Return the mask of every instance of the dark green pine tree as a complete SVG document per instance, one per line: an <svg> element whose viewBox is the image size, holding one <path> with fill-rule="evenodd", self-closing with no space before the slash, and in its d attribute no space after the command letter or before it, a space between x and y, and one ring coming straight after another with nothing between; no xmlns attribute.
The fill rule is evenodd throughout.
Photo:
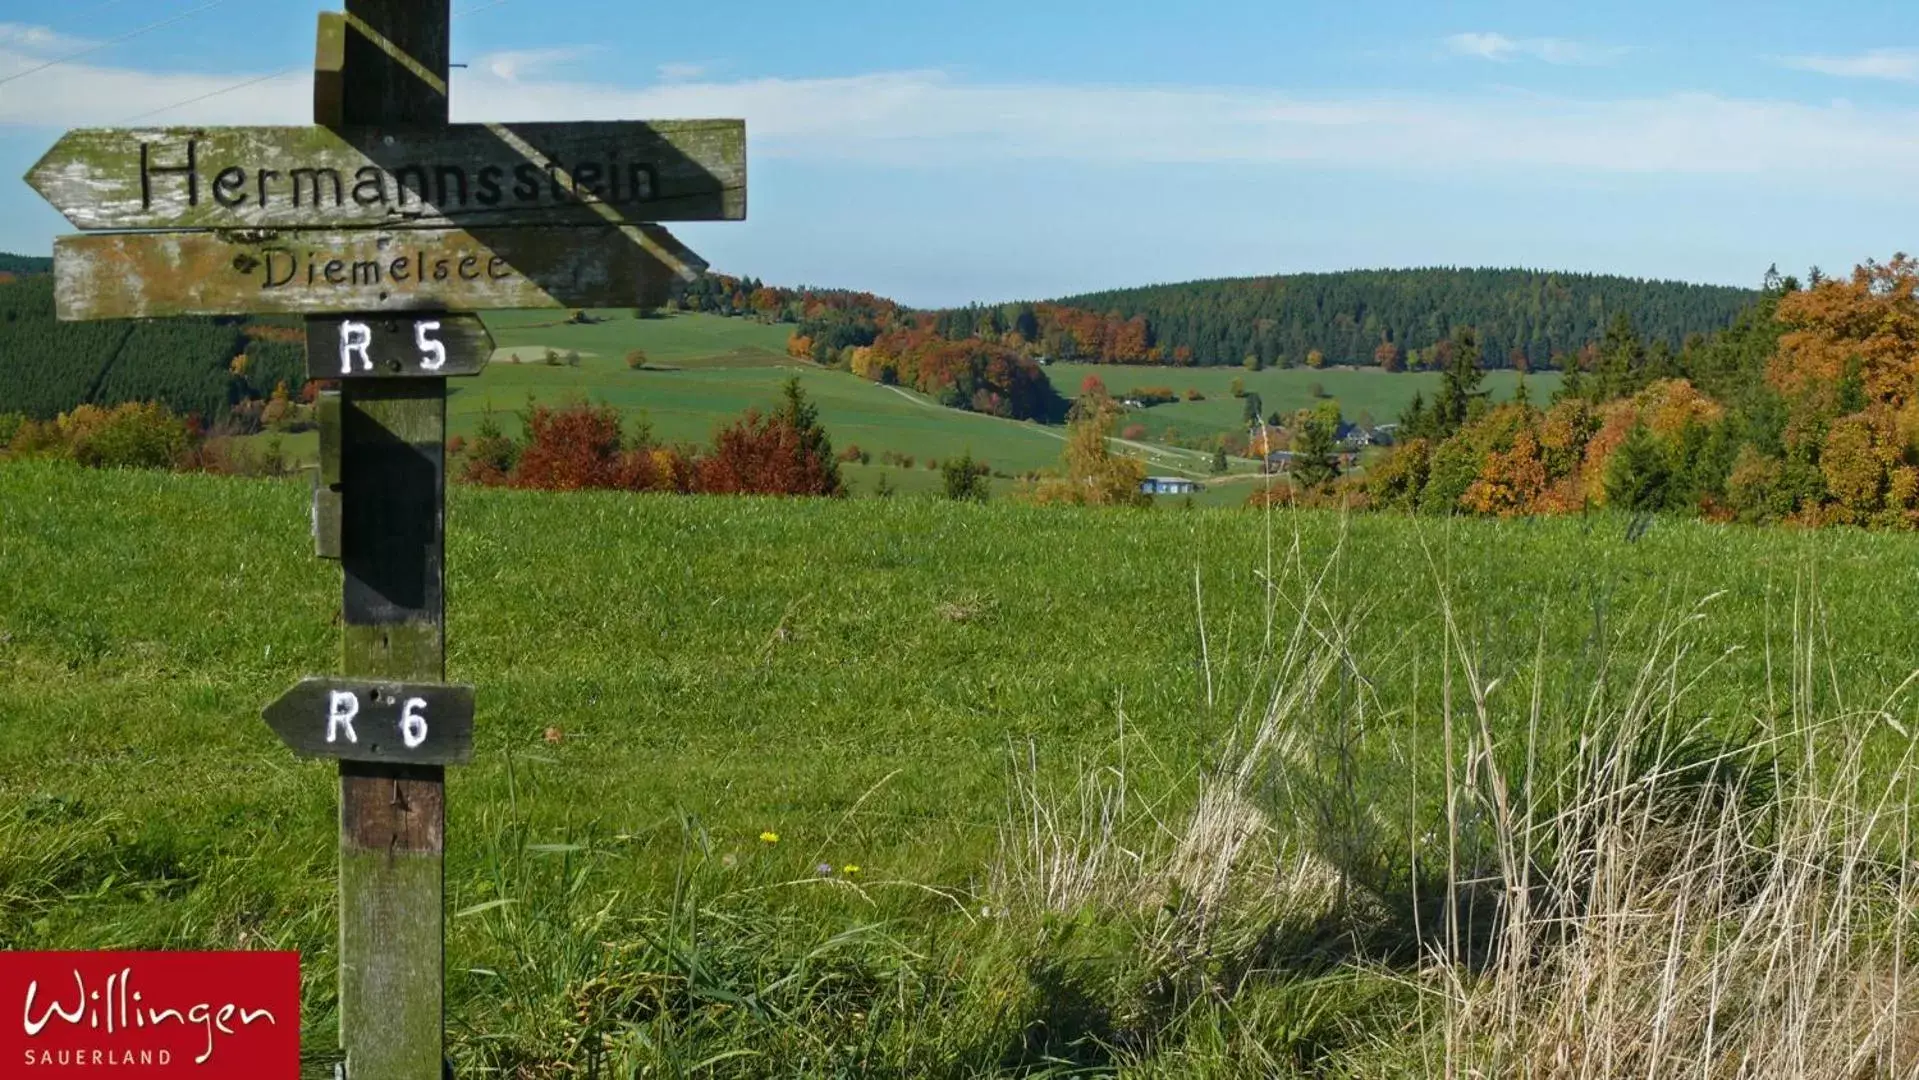
<svg viewBox="0 0 1919 1080"><path fill-rule="evenodd" d="M1480 364L1480 347L1476 333L1469 327L1459 327L1452 336L1452 358L1442 375L1442 385L1434 403L1433 435L1438 438L1448 437L1460 429L1476 412L1476 404L1484 400L1488 392L1480 387L1484 377Z"/></svg>
<svg viewBox="0 0 1919 1080"><path fill-rule="evenodd" d="M1645 345L1635 331L1630 316L1623 311L1615 314L1608 326L1600 349L1599 400L1608 400L1633 394L1643 387L1648 380Z"/></svg>
<svg viewBox="0 0 1919 1080"><path fill-rule="evenodd" d="M1644 381L1648 383L1656 381L1681 377L1683 373L1677 357L1672 348L1664 339L1655 339L1647 353Z"/></svg>
<svg viewBox="0 0 1919 1080"><path fill-rule="evenodd" d="M1249 392L1243 397L1243 422L1250 427L1257 424L1260 420L1263 408L1259 393Z"/></svg>
<svg viewBox="0 0 1919 1080"><path fill-rule="evenodd" d="M1411 403L1399 416L1398 423L1397 440L1402 441L1418 438L1430 438L1432 433L1432 415L1428 410L1422 393L1416 391Z"/></svg>
<svg viewBox="0 0 1919 1080"><path fill-rule="evenodd" d="M1604 480L1608 503L1615 508L1636 512L1655 512L1671 509L1676 492L1672 467L1665 454L1644 424L1636 424L1608 464Z"/></svg>
<svg viewBox="0 0 1919 1080"><path fill-rule="evenodd" d="M1585 398L1588 389L1587 382L1578 356L1573 353L1564 353L1559 358L1559 366L1562 373L1562 378L1559 386L1552 395L1552 402Z"/></svg>
<svg viewBox="0 0 1919 1080"><path fill-rule="evenodd" d="M816 461L827 478L829 491L836 493L843 489L837 461L834 457L829 436L818 420L818 409L806 396L800 384L800 379L796 376L788 379L783 385L780 415L796 433L801 457Z"/></svg>
<svg viewBox="0 0 1919 1080"><path fill-rule="evenodd" d="M942 476L945 498L956 501L986 502L989 495L987 472L972 458L969 447L960 458L949 459L942 464Z"/></svg>
<svg viewBox="0 0 1919 1080"><path fill-rule="evenodd" d="M1323 418L1312 413L1301 413L1292 447L1292 479L1298 487L1309 490L1323 487L1338 476L1339 470L1336 455L1335 434Z"/></svg>

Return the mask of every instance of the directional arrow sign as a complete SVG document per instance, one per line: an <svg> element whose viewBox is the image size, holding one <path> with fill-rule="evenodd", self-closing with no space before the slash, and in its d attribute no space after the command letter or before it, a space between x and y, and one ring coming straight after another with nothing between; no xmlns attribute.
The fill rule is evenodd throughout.
<svg viewBox="0 0 1919 1080"><path fill-rule="evenodd" d="M373 315L330 318L306 318L308 379L333 379L470 376L479 374L493 353L494 343L478 316L436 313L414 313L406 315Z"/></svg>
<svg viewBox="0 0 1919 1080"><path fill-rule="evenodd" d="M473 687L432 683L401 683L309 676L264 709L263 718L284 743L300 756L417 764L458 764L471 760L474 713Z"/></svg>
<svg viewBox="0 0 1919 1080"><path fill-rule="evenodd" d="M707 264L658 225L571 228L456 230L420 229L266 233L118 233L57 237L54 250L56 314L61 320L264 313L333 314L344 312L474 311L504 308L650 306L665 302L672 279L694 280Z"/></svg>
<svg viewBox="0 0 1919 1080"><path fill-rule="evenodd" d="M26 181L81 229L338 228L407 225L532 225L736 219L745 217L745 136L741 120L694 120L455 125L431 130L274 127L82 129L70 131L29 171Z"/></svg>

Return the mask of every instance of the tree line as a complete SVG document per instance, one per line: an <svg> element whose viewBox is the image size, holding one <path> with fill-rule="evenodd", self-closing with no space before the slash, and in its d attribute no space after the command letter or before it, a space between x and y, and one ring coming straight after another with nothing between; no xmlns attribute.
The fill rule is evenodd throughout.
<svg viewBox="0 0 1919 1080"><path fill-rule="evenodd" d="M1400 419L1398 446L1360 475L1298 483L1279 496L1426 513L1504 516L1576 512L1599 507L1700 515L1714 520L1914 528L1919 522L1919 263L1902 253L1885 263L1867 261L1843 279L1813 273L1806 283L1770 272L1757 302L1720 333L1691 338L1675 350L1641 332L1624 313L1616 314L1595 347L1561 357L1564 376L1552 400L1491 405L1479 387L1485 347L1473 328L1459 327L1448 340L1442 386L1432 402L1417 398Z"/></svg>
<svg viewBox="0 0 1919 1080"><path fill-rule="evenodd" d="M52 261L50 257L22 255L0 252L0 273L15 275L41 274L50 273L52 269Z"/></svg>
<svg viewBox="0 0 1919 1080"><path fill-rule="evenodd" d="M680 290L675 307L794 324L788 347L792 355L922 391L953 407L1021 418L1059 419L1067 403L1044 382L1043 362L1059 361L1178 366L1240 364L1256 369L1271 366L1377 365L1387 371L1445 368L1456 329L1471 326L1483 368L1559 366L1569 354L1588 365L1619 317L1628 316L1648 349L1672 355L1703 335L1723 330L1759 298L1754 290L1606 276L1511 270L1425 269L1351 272L1205 281L1087 294L1058 300L914 311L867 292L770 287L760 280L712 274Z"/></svg>
<svg viewBox="0 0 1919 1080"><path fill-rule="evenodd" d="M913 311L873 294L841 290L793 289L768 286L754 279L711 274L684 287L669 305L683 309L794 324L787 346L790 355L848 371L870 381L914 389L954 408L1017 419L1060 420L1068 403L1057 393L1034 357L1015 342L952 334L941 326L939 313Z"/></svg>
<svg viewBox="0 0 1919 1080"><path fill-rule="evenodd" d="M282 386L298 391L305 380L304 347L297 323L218 318L60 322L54 316L52 276L36 273L0 282L0 411L47 421L84 403L106 407L128 402L158 402L180 415L197 417L204 426L219 429L237 422L246 425L260 402Z"/></svg>
<svg viewBox="0 0 1919 1080"><path fill-rule="evenodd" d="M1616 315L1629 314L1642 336L1677 350L1691 336L1724 329L1756 299L1754 290L1612 276L1511 269L1370 270L1201 281L1083 294L1036 305L1041 347L1058 359L1265 366L1380 365L1388 367L1440 367L1429 352L1464 325L1474 328L1486 367L1533 368L1599 340ZM1074 313L1068 318L1046 316L1060 308Z"/></svg>

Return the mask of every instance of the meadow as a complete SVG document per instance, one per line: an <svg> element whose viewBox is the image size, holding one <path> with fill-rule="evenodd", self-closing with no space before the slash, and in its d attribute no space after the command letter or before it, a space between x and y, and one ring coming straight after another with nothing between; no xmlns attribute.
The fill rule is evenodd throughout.
<svg viewBox="0 0 1919 1080"><path fill-rule="evenodd" d="M1314 405L1324 397L1338 400L1345 420L1367 424L1393 423L1418 393L1430 402L1439 389L1442 376L1436 371L1388 373L1375 368L1269 368L1254 372L1235 366L1180 368L1058 363L1047 365L1048 376L1064 395L1075 395L1086 376L1098 376L1116 398L1138 387L1166 387L1183 396L1181 401L1129 412L1122 423L1144 425L1147 437L1157 439L1170 429L1180 436L1208 439L1243 429L1244 402L1230 393L1236 379L1247 393L1260 395L1262 410L1287 415ZM1488 371L1481 386L1494 402L1512 399L1522 376L1509 369ZM1550 371L1523 375L1529 399L1542 406L1559 386L1560 372ZM1187 389L1198 390L1204 400L1183 400Z"/></svg>
<svg viewBox="0 0 1919 1080"><path fill-rule="evenodd" d="M802 501L454 489L448 511L448 677L478 686L478 754L448 780L449 1040L459 1076L691 1075L1437 1075L1441 1065L1493 1075L1667 1075L1645 1060L1723 1063L1703 1075L1823 1075L1913 1076L1919 1020L1895 975L1912 955L1913 864L1905 837L1919 641L1902 617L1919 602L1919 546L1909 537L1844 530L1767 530L1602 516L1507 522L1233 509L1081 510L915 498ZM21 463L0 468L0 948L287 947L306 955L307 1043L332 1045L334 770L290 757L257 714L295 679L336 668L338 568L310 558L304 483ZM1583 877L1587 850L1640 853L1595 871L1608 902L1503 948L1531 925L1479 884L1538 862L1537 906ZM1674 937L1623 942L1570 974L1527 959L1669 923ZM1698 1033L1703 1000L1781 1020ZM1641 796L1678 787L1711 810L1661 818ZM1753 871L1775 887L1745 889L1741 858L1804 841ZM1729 939L1766 962L1755 974L1712 949ZM1785 895L1804 910L1753 907Z"/></svg>
<svg viewBox="0 0 1919 1080"><path fill-rule="evenodd" d="M936 463L968 453L992 466L992 492L1003 497L1016 488L1011 478L1059 465L1064 429L949 409L914 391L869 382L784 355L789 326L692 312L641 319L628 309L595 309L580 323L552 311L507 311L486 315L499 351L480 377L449 381L448 432L471 439L488 413L511 435L528 403L603 402L615 406L634 423L646 422L660 441L706 443L716 429L747 409L774 404L786 379L797 377L817 407L837 450L855 446L867 452L868 461L846 463L842 472L852 494L936 492L942 486ZM1258 465L1248 459L1230 459L1228 480L1212 476L1210 453L1161 443L1167 432L1202 442L1241 428L1244 403L1230 396L1231 381L1239 377L1269 413L1312 406L1316 389L1339 400L1347 418L1389 422L1420 392L1430 397L1439 384L1436 372L1386 374L1370 369L1309 369L1173 368L1053 364L1047 373L1064 395L1074 395L1086 374L1098 374L1116 395L1141 385L1199 389L1206 398L1127 412L1120 425L1145 427L1143 439L1113 439L1114 452L1141 460L1150 474L1199 478L1209 486L1192 500L1203 507L1242 504L1253 489ZM283 458L297 464L311 463L317 454L317 436L307 432L251 437L256 450L276 441ZM1518 377L1511 371L1488 372L1485 385L1495 400L1512 396ZM1528 394L1543 402L1557 385L1557 372L1527 376ZM643 369L629 368L625 357L636 348L647 356Z"/></svg>
<svg viewBox="0 0 1919 1080"><path fill-rule="evenodd" d="M1009 477L1059 464L1062 429L948 409L912 390L878 385L784 355L789 326L693 313L639 319L628 309L587 311L588 322L574 323L551 311L503 312L486 316L500 353L480 377L450 383L449 431L470 438L488 409L512 432L515 414L530 400L545 403L574 399L603 401L647 422L664 442L705 442L716 427L748 408L769 406L785 379L798 376L838 447L859 446L874 460L844 470L854 493L870 493L881 483L910 494L937 489L938 474L924 466L969 452ZM1241 428L1243 403L1229 396L1230 382L1239 377L1270 412L1310 407L1315 386L1340 400L1348 417L1390 421L1420 392L1430 397L1439 384L1437 373L1384 374L1374 370L1270 370L1250 373L1238 368L1144 368L1061 364L1048 366L1049 378L1070 398L1086 374L1099 374L1115 393L1148 384L1198 388L1207 398L1128 413L1121 424L1144 424L1148 438L1115 442L1115 451L1145 461L1150 473L1210 478L1210 454L1156 443L1169 428L1182 435L1212 438ZM1201 505L1241 503L1251 489L1241 479L1200 495ZM1491 372L1485 384L1495 398L1510 397L1517 380L1512 372ZM1529 392L1543 402L1557 384L1557 373L1527 377ZM878 457L889 452L914 458L915 468L881 465ZM624 357L636 347L646 354L647 368L631 370ZM1234 458L1232 473L1254 472L1254 462ZM310 452L305 441L283 443L295 457ZM1002 495L1013 486L1001 478L993 486ZM545 363L549 351L563 362L556 366Z"/></svg>
<svg viewBox="0 0 1919 1080"><path fill-rule="evenodd" d="M517 431L516 413L530 401L592 400L612 404L636 422L643 417L661 441L706 443L715 429L749 408L770 408L787 378L798 377L839 450L856 445L872 457L870 464L849 463L842 472L854 493L871 493L883 477L892 489L910 493L936 490L941 477L927 464L969 452L1010 476L1058 464L1063 441L1059 430L945 408L914 392L875 384L784 355L788 326L699 314L640 319L627 310L590 311L599 323L567 324L550 312L507 312L487 317L501 353L480 377L449 384L449 431L470 438L490 408L509 433ZM580 364L546 365L548 350L579 353ZM913 457L914 468L882 465L878 459L887 452ZM624 357L635 347L646 352L648 369L631 370ZM1010 491L1010 484L999 479L995 488Z"/></svg>

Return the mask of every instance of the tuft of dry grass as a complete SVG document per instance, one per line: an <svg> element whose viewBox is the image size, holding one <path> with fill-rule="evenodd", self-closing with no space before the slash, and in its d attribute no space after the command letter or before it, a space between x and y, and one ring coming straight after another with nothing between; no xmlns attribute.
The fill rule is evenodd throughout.
<svg viewBox="0 0 1919 1080"><path fill-rule="evenodd" d="M1697 716L1686 695L1716 660L1690 648L1715 599L1671 607L1612 644L1616 654L1583 701L1549 704L1536 671L1489 677L1450 614L1443 578L1434 591L1446 616L1438 715L1421 698L1381 702L1365 669L1346 632L1358 613L1333 609L1323 586L1339 557L1309 573L1295 546L1265 578L1274 610L1244 698L1217 750L1172 802L1149 805L1133 791L1124 763L1097 765L1048 788L1030 745L1017 764L990 890L1015 912L1095 913L1135 925L1135 977L1143 991L1209 1007L1217 1030L1240 1030L1259 1013L1259 987L1324 965L1325 941L1285 931L1335 921L1348 937L1333 972L1396 984L1415 1004L1395 1017L1347 1017L1344 1041L1312 1066L1334 1074L1466 1077L1919 1078L1919 1002L1909 985L1919 932L1919 855L1912 838L1916 746L1894 714L1906 688L1870 709L1845 707L1838 672L1821 671L1820 643L1831 640L1810 582L1795 602L1784 688L1753 687L1751 717ZM1428 763L1401 776L1443 775L1442 790L1410 821L1390 824L1376 794L1356 791L1352 756ZM1207 650L1203 616L1200 639L1208 700L1230 679ZM1149 1048L1197 1014L1184 1006L1132 1045ZM1396 805L1421 805L1399 790Z"/></svg>
<svg viewBox="0 0 1919 1080"><path fill-rule="evenodd" d="M1919 892L1911 835L1915 748L1909 738L1889 768L1869 768L1866 748L1898 728L1889 701L1874 709L1815 708L1799 682L1787 721L1730 744L1709 734L1705 720L1683 721L1689 667L1684 624L1707 617L1704 605L1662 627L1618 711L1584 717L1586 731L1552 797L1526 801L1502 791L1502 778L1528 746L1506 747L1492 735L1488 688L1467 673L1481 768L1467 780L1465 796L1487 807L1499 852L1500 927L1496 961L1474 974L1434 953L1422 981L1443 1000L1443 1065L1447 1076L1919 1078L1919 1001L1906 984L1919 926ZM1795 625L1794 669L1813 671L1820 627ZM1526 717L1535 732L1544 725L1536 695Z"/></svg>

